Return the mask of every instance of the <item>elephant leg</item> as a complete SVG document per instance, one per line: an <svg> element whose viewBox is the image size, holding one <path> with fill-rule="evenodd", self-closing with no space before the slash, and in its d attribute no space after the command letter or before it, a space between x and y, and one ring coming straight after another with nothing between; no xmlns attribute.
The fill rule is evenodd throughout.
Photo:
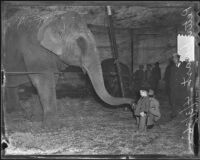
<svg viewBox="0 0 200 160"><path fill-rule="evenodd" d="M48 123L50 124L53 119L54 121L54 117L56 116L57 107L56 98L56 92L54 74L52 73L47 73L45 74L35 75L31 75L31 80L33 84L36 88L43 108L43 121Z"/></svg>
<svg viewBox="0 0 200 160"><path fill-rule="evenodd" d="M19 101L18 88L16 87L7 87L5 90L5 101L6 111L9 113L17 111L22 111L22 109Z"/></svg>

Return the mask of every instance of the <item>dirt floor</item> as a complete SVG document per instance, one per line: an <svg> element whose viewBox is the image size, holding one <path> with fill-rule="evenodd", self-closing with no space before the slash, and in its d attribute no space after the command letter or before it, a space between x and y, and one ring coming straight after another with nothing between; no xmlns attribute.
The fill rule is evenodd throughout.
<svg viewBox="0 0 200 160"><path fill-rule="evenodd" d="M182 134L183 129L187 129L184 125L180 123L180 119L178 118L172 120L169 115L170 114L169 107L165 94L156 98L160 99L162 117L157 126L143 134L136 133L136 127L135 120L131 112L122 108L109 108L100 103L83 88L76 92L71 88L70 90L76 95L69 97L70 94L59 91L60 94L57 94L58 102L59 115L57 119L57 126L55 129L54 127L46 129L42 126L40 122L34 122L26 118L27 116L31 117L32 107L39 104L38 97L27 89L21 89L20 92L21 102L22 106L26 112L26 115L20 113L6 114L6 132L9 138L10 143L6 153L7 155L42 154L46 155L49 154L60 154L65 155L80 154L84 155L103 154L117 155L122 154L156 154L179 155L187 155L192 153L188 149L187 133Z"/></svg>

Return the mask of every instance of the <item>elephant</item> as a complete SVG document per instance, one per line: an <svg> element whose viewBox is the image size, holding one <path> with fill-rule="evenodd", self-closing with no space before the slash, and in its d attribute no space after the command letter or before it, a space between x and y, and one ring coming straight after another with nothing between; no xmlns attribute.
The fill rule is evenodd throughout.
<svg viewBox="0 0 200 160"><path fill-rule="evenodd" d="M96 93L100 98L102 100L106 103L113 106L126 105L130 105L135 101L131 98L114 97L109 94L105 88L100 58L96 42L94 36L83 19L80 14L74 11L67 11L65 13L54 15L42 23L36 18L28 17L23 23L19 24L15 22L7 28L5 35L5 53L3 57L4 68L6 76L6 107L8 111L12 111L17 110L17 106L20 106L16 87L27 82L31 82L36 89L40 99L41 105L43 110L42 117L42 122L50 122L57 113L56 91L55 88L58 77L55 73L59 71L57 63L59 62L80 67L88 75ZM9 74L10 71L14 74Z"/></svg>

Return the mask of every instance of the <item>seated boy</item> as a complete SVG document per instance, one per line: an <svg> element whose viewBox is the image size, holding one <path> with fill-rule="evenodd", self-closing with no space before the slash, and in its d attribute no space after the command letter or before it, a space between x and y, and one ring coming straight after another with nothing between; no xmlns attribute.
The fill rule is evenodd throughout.
<svg viewBox="0 0 200 160"><path fill-rule="evenodd" d="M149 109L149 105L150 105L148 96L148 92L147 89L143 88L144 89L140 89L140 96L141 96L135 107L135 113L137 124L139 131L140 132L145 132L146 130L146 116Z"/></svg>
<svg viewBox="0 0 200 160"><path fill-rule="evenodd" d="M155 98L154 97L154 91L150 89L148 95L149 95L149 99L150 105L149 110L147 116L147 129L149 129L153 128L154 125L156 121L158 121L160 119L161 115L159 107L159 101Z"/></svg>

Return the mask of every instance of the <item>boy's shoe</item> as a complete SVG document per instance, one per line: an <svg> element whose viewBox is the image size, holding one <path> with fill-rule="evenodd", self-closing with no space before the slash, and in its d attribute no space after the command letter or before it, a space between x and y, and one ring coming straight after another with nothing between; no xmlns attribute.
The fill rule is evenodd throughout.
<svg viewBox="0 0 200 160"><path fill-rule="evenodd" d="M154 124L150 125L147 125L147 129L152 129L154 126Z"/></svg>

